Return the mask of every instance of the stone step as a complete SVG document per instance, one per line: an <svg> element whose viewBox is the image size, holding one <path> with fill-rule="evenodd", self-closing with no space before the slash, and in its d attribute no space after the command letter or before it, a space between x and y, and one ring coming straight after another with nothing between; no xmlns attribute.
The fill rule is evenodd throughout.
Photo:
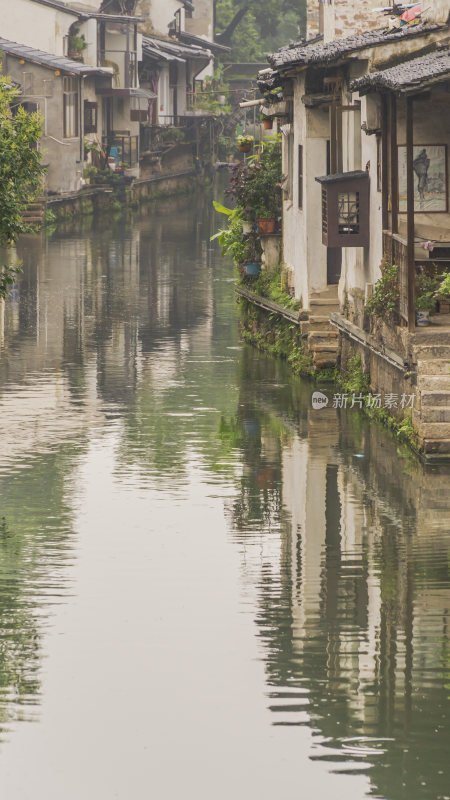
<svg viewBox="0 0 450 800"><path fill-rule="evenodd" d="M449 394L445 392L429 391L422 391L420 398L421 405L422 411L428 407L447 407L450 403Z"/></svg>
<svg viewBox="0 0 450 800"><path fill-rule="evenodd" d="M425 406L420 413L419 424L433 423L435 422L446 423L450 423L450 405L448 406Z"/></svg>
<svg viewBox="0 0 450 800"><path fill-rule="evenodd" d="M332 297L337 299L338 295L338 284L331 284L327 286L327 288L319 291L311 290L311 297Z"/></svg>
<svg viewBox="0 0 450 800"><path fill-rule="evenodd" d="M314 353L337 353L339 349L339 345L332 343L326 343L324 344L319 344L313 345L309 349Z"/></svg>
<svg viewBox="0 0 450 800"><path fill-rule="evenodd" d="M300 322L301 333L307 333L315 331L328 330L331 332L337 330L331 326L328 316L323 318L324 321L317 322L318 318L310 318L309 320Z"/></svg>
<svg viewBox="0 0 450 800"><path fill-rule="evenodd" d="M432 358L423 360L419 359L417 363L417 369L421 376L424 375L440 375L445 376L450 374L450 360L442 359L436 359Z"/></svg>
<svg viewBox="0 0 450 800"><path fill-rule="evenodd" d="M417 379L419 389L424 392L433 391L444 393L448 391L450 399L450 374L442 376L443 375L421 375L419 372Z"/></svg>
<svg viewBox="0 0 450 800"><path fill-rule="evenodd" d="M450 454L450 438L447 439L443 438L435 439L428 437L422 441L423 450L427 454Z"/></svg>
<svg viewBox="0 0 450 800"><path fill-rule="evenodd" d="M339 312L339 305L330 304L325 301L320 303L317 301L318 305L313 305L314 301L311 301L310 306L310 317L315 315L315 311L317 310L321 316L325 314L329 316L332 312L333 313Z"/></svg>
<svg viewBox="0 0 450 800"><path fill-rule="evenodd" d="M331 297L322 297L324 296L319 294L317 295L312 295L309 299L309 306L338 306L339 302L337 298Z"/></svg>
<svg viewBox="0 0 450 800"><path fill-rule="evenodd" d="M337 354L326 354L328 355L323 354L315 353L313 357L313 363L314 367L318 368L335 367L337 363Z"/></svg>
<svg viewBox="0 0 450 800"><path fill-rule="evenodd" d="M420 346L440 345L449 346L449 335L448 330L442 330L439 325L436 325L434 330L428 329L422 332L417 332L411 336L411 344L414 346Z"/></svg>
<svg viewBox="0 0 450 800"><path fill-rule="evenodd" d="M315 330L310 332L308 340L309 342L322 339L337 340L339 335L337 332L330 328L329 330Z"/></svg>
<svg viewBox="0 0 450 800"><path fill-rule="evenodd" d="M421 422L418 431L420 437L424 439L429 439L450 440L450 422Z"/></svg>
<svg viewBox="0 0 450 800"><path fill-rule="evenodd" d="M446 344L415 345L413 349L414 361L424 360L445 359L450 359L450 343Z"/></svg>

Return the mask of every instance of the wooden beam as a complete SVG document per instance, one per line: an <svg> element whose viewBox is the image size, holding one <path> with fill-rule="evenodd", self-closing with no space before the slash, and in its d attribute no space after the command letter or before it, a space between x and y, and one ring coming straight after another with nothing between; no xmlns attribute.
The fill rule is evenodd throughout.
<svg viewBox="0 0 450 800"><path fill-rule="evenodd" d="M397 100L394 94L390 94L390 144L391 166L391 227L393 233L398 233L398 157L397 134Z"/></svg>
<svg viewBox="0 0 450 800"><path fill-rule="evenodd" d="M409 95L406 99L406 156L407 178L407 252L408 274L408 326L409 330L415 330L415 271L414 248L414 176L413 163L414 159L413 150L413 143L414 139L413 130L413 97Z"/></svg>
<svg viewBox="0 0 450 800"><path fill-rule="evenodd" d="M336 150L337 172L342 174L343 170L343 132L342 107L338 105L337 109L336 124Z"/></svg>
<svg viewBox="0 0 450 800"><path fill-rule="evenodd" d="M386 95L382 95L381 101L382 105L381 114L382 112L382 120L381 143L382 151L381 155L382 161L381 187L382 193L382 228L384 232L388 227L388 196L389 192L388 177L388 107Z"/></svg>
<svg viewBox="0 0 450 800"><path fill-rule="evenodd" d="M336 174L337 170L337 119L336 102L333 98L330 108L330 174Z"/></svg>

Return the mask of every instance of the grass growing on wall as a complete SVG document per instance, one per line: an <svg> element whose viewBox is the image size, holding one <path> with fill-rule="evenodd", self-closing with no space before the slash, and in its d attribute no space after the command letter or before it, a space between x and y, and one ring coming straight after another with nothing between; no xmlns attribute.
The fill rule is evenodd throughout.
<svg viewBox="0 0 450 800"><path fill-rule="evenodd" d="M366 401L371 392L369 374L364 371L361 356L353 352L340 372L336 372L336 382L341 392L349 394L362 395L366 399L361 408L371 420L381 423L394 433L399 440L408 444L416 453L420 452L417 434L413 426L411 410L407 412L402 419L396 418L384 407L379 408L368 404Z"/></svg>
<svg viewBox="0 0 450 800"><path fill-rule="evenodd" d="M313 378L318 382L330 382L334 380L336 370L330 369L314 370L312 355L305 351L300 327L281 316L255 307L250 301L240 298L239 304L240 312L240 330L243 340L268 354L285 359L288 363L294 374Z"/></svg>
<svg viewBox="0 0 450 800"><path fill-rule="evenodd" d="M242 278L239 283L245 286L256 294L277 303L282 306L292 310L298 310L300 306L300 302L291 296L285 287L281 269L281 265L274 271L261 271L259 275L255 278L248 279Z"/></svg>

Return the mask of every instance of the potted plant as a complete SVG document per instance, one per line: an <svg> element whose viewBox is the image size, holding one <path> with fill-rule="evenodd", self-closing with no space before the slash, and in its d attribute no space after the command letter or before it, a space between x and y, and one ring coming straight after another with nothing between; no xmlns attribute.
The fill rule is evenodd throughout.
<svg viewBox="0 0 450 800"><path fill-rule="evenodd" d="M423 267L419 267L419 272L416 277L416 297L415 301L416 317L416 325L421 326L429 326L429 316L436 306L436 293L438 280L437 276L428 274Z"/></svg>
<svg viewBox="0 0 450 800"><path fill-rule="evenodd" d="M255 212L258 229L258 232L263 235L268 235L273 233L275 229L275 214L273 208L258 207Z"/></svg>
<svg viewBox="0 0 450 800"><path fill-rule="evenodd" d="M238 148L241 152L246 153L250 151L254 142L254 137L250 135L246 135L242 134L237 137Z"/></svg>
<svg viewBox="0 0 450 800"><path fill-rule="evenodd" d="M261 270L261 261L262 249L258 238L253 232L243 237L244 244L243 261L243 269L246 276L257 276Z"/></svg>
<svg viewBox="0 0 450 800"><path fill-rule="evenodd" d="M86 49L87 45L84 34L79 35L79 30L77 27L73 27L69 34L68 47L68 54L69 58L79 61L83 61L82 54L84 49Z"/></svg>
<svg viewBox="0 0 450 800"><path fill-rule="evenodd" d="M438 277L440 282L436 290L435 295L437 302L438 300L440 313L450 313L450 273L445 273Z"/></svg>
<svg viewBox="0 0 450 800"><path fill-rule="evenodd" d="M271 130L273 126L273 120L271 117L267 117L263 115L262 114L261 119L263 123L264 129L269 130Z"/></svg>

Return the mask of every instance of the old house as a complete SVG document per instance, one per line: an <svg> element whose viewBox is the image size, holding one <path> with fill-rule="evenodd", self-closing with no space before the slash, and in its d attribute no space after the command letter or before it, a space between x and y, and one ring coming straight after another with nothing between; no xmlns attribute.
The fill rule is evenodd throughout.
<svg viewBox="0 0 450 800"><path fill-rule="evenodd" d="M433 262L445 271L450 264L450 233L448 199L450 44L449 27L440 17L392 29L386 27L332 41L305 43L285 47L268 58L272 71L260 75L260 88L265 91L281 86L285 101L282 115L284 192L283 203L283 262L289 282L309 319L303 323L308 345L318 366L335 362L340 351L344 357L350 341L357 342L376 391L400 395L408 390L417 397L412 419L424 450L432 455L450 451L450 387L447 376L450 351L450 318L438 314L429 330L419 334L415 331L415 288L417 271ZM366 304L381 273L380 266L384 257L399 267L400 306L397 324L379 324L375 331L367 319ZM446 359L441 366L430 361Z"/></svg>
<svg viewBox="0 0 450 800"><path fill-rule="evenodd" d="M49 165L47 189L52 192L72 192L81 188L86 160L85 140L94 142L106 153L112 151L131 174L139 174L139 129L142 110L147 111L153 93L140 89L138 64L142 58L142 37L138 30L139 17L121 13L105 13L99 3L64 3L59 0L16 0L14 4L1 0L0 5L2 12L1 32L4 57L3 70L9 72L22 89L22 101L32 108L39 108L44 117L44 132L42 146Z"/></svg>
<svg viewBox="0 0 450 800"><path fill-rule="evenodd" d="M47 166L46 185L48 192L72 192L81 188L83 181L83 170L85 158L84 138L97 133L98 120L97 111L97 90L107 90L111 85L111 74L107 70L85 64L0 38L0 48L3 54L2 72L11 76L21 88L20 102L29 111L40 111L43 118L43 133L40 145L44 162Z"/></svg>
<svg viewBox="0 0 450 800"><path fill-rule="evenodd" d="M194 3L183 0L176 0L166 3L144 0L140 0L137 6L144 19L143 31L145 31L141 80L142 85L151 89L158 95L151 107L147 125L176 125L181 118L191 115L196 105L196 89L201 86L202 80L213 73L215 57L221 52L228 52L228 48L214 41L214 5L212 0L198 0Z"/></svg>

